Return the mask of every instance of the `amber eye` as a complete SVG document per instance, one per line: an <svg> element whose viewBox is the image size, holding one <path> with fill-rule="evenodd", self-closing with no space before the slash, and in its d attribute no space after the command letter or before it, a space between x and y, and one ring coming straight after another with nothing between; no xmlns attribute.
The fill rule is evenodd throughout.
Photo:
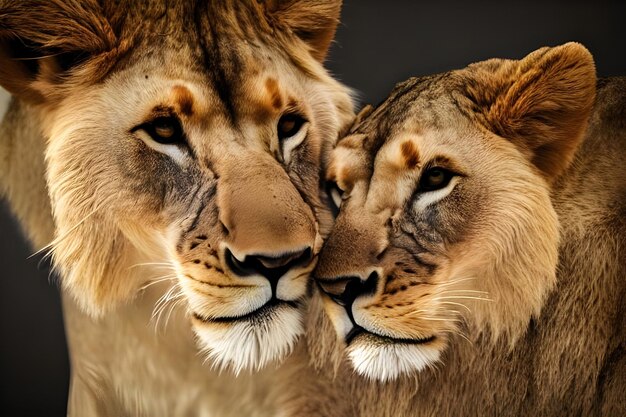
<svg viewBox="0 0 626 417"><path fill-rule="evenodd" d="M284 140L294 136L298 133L306 121L306 120L297 114L293 113L283 114L279 120L277 126L277 132L279 140Z"/></svg>
<svg viewBox="0 0 626 417"><path fill-rule="evenodd" d="M435 167L429 169L425 171L420 180L420 191L424 192L437 190L443 188L447 186L454 175L454 173L450 171L443 168Z"/></svg>
<svg viewBox="0 0 626 417"><path fill-rule="evenodd" d="M184 140L184 134L179 120L173 116L162 116L140 126L140 128L147 132L151 137L155 141L162 144L171 144L182 143Z"/></svg>

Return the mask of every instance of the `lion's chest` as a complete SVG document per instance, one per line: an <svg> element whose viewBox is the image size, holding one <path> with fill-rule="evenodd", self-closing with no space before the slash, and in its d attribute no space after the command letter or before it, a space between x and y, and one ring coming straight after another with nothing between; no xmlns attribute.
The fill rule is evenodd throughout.
<svg viewBox="0 0 626 417"><path fill-rule="evenodd" d="M265 374L241 375L237 378L227 371L221 372L212 369L196 346L190 326L182 311L173 311L165 324L167 317L163 316L158 324L150 320L151 310L148 306L133 306L121 309L118 313L95 323L64 301L66 323L71 355L73 381L80 377L81 384L73 383L70 395L70 415L85 415L85 410L99 409L103 415L167 417L178 416L266 416L275 415L271 406L264 407L259 404L269 404L270 393L265 391L272 385L265 382Z"/></svg>

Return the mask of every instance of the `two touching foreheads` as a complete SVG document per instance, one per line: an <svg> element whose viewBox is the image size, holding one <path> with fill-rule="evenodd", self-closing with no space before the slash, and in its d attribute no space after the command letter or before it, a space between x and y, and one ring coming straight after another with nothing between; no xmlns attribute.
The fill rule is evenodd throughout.
<svg viewBox="0 0 626 417"><path fill-rule="evenodd" d="M327 74L322 65L338 21L341 1L149 1L115 8L92 1L31 0L3 5L0 14L0 83L36 113L46 140L46 180L55 223L55 238L50 247L65 290L95 318L132 299L147 282L163 275L163 264L176 274L172 285L187 301L188 316L203 348L218 365L238 370L260 367L287 354L304 330L306 303L316 290L311 278L316 262L325 306L357 369L384 380L436 362L450 334L457 333L460 313L487 292L506 301L491 307L473 306L479 322L489 322L493 333L518 334L530 316L538 312L548 290L554 285L559 226L549 198L550 184L572 160L593 101L595 75L590 54L578 45L540 50L521 61L487 61L456 72L405 82L378 109L362 111L348 136L332 149L354 119L349 91ZM324 250L322 241L331 233L333 205L342 212ZM510 215L509 223L497 220Z"/></svg>

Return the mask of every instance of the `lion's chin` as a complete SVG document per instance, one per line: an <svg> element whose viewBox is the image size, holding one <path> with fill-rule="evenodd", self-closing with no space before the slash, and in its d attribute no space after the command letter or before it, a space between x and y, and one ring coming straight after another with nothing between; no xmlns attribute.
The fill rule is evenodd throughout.
<svg viewBox="0 0 626 417"><path fill-rule="evenodd" d="M203 349L213 366L221 370L229 369L237 375L244 370L257 371L272 362L281 360L291 352L297 340L304 332L301 308L286 304L281 304L275 306L259 315L228 322L210 322L194 319L194 330L199 338Z"/></svg>
<svg viewBox="0 0 626 417"><path fill-rule="evenodd" d="M366 334L354 339L348 348L348 355L356 371L361 375L370 379L386 382L394 380L401 376L418 372L427 367L431 367L439 361L442 349L442 343L436 339L428 343L414 343L392 342L387 339L371 334Z"/></svg>

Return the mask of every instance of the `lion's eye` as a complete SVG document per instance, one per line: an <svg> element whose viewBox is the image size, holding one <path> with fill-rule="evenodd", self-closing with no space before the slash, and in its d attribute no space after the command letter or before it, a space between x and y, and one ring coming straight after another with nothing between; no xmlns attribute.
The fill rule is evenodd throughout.
<svg viewBox="0 0 626 417"><path fill-rule="evenodd" d="M343 200L344 191L340 188L336 182L332 181L326 181L326 191L330 198L330 207L333 214L335 218L338 214Z"/></svg>
<svg viewBox="0 0 626 417"><path fill-rule="evenodd" d="M293 113L287 113L282 116L279 120L277 126L277 132L279 140L284 140L292 137L296 135L300 130L304 124L305 124L306 120L297 114Z"/></svg>
<svg viewBox="0 0 626 417"><path fill-rule="evenodd" d="M454 176L454 173L450 171L443 168L435 167L429 169L424 172L420 180L420 191L424 192L437 190L446 187Z"/></svg>
<svg viewBox="0 0 626 417"><path fill-rule="evenodd" d="M162 144L171 144L182 143L184 140L183 130L179 121L176 117L170 116L161 116L141 126L141 129L145 130L151 137L155 141Z"/></svg>

